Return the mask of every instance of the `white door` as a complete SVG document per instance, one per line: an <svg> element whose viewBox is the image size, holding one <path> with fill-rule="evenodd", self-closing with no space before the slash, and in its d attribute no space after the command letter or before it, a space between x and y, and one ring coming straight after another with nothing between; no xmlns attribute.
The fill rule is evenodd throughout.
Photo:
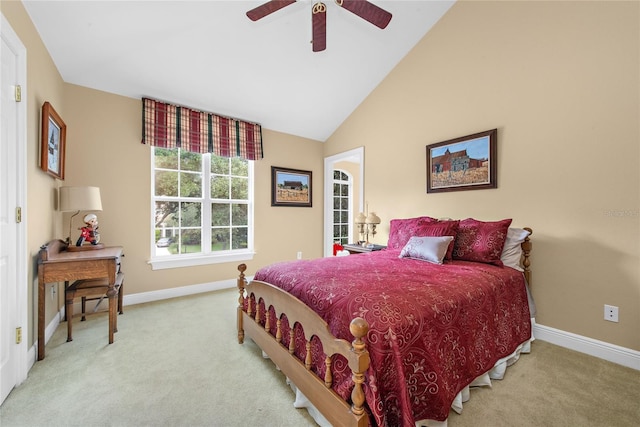
<svg viewBox="0 0 640 427"><path fill-rule="evenodd" d="M0 27L1 38L0 53L1 60L0 77L0 404L4 400L13 388L26 378L26 342L18 343L16 338L18 327L27 332L22 326L26 320L26 279L25 228L18 216L18 208L23 208L20 203L23 199L24 187L24 146L25 142L24 111L24 99L21 104L16 101L16 87L20 85L22 92L26 74L24 47L10 27L3 15Z"/></svg>

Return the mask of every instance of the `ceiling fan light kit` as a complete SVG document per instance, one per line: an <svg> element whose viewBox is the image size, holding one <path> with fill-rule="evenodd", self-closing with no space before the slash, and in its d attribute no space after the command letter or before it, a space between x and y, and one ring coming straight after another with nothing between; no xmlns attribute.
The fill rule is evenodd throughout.
<svg viewBox="0 0 640 427"><path fill-rule="evenodd" d="M392 18L392 14L381 8L366 0L335 0L335 3L340 7L347 10L381 29L386 28ZM326 49L326 5L319 1L315 1L312 6L312 51L317 52L322 51ZM255 8L250 10L246 13L247 17L253 21L256 21L269 15L283 8L296 2L296 0L271 0Z"/></svg>

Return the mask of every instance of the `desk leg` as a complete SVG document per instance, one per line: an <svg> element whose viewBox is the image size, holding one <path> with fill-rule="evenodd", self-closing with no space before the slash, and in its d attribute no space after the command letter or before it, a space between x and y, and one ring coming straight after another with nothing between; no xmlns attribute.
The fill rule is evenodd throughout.
<svg viewBox="0 0 640 427"><path fill-rule="evenodd" d="M112 344L114 341L114 332L116 328L117 314L117 296L114 284L111 284L107 292L108 299L109 321L109 344Z"/></svg>
<svg viewBox="0 0 640 427"><path fill-rule="evenodd" d="M42 268L41 265L38 270L38 326L37 349L37 360L43 360L45 356L45 340L44 336L45 326L44 327L45 319L45 301L44 299L45 287Z"/></svg>

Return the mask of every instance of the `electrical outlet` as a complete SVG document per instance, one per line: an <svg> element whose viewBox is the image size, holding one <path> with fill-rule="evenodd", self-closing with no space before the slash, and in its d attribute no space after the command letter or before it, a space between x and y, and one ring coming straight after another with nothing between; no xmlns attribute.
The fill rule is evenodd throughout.
<svg viewBox="0 0 640 427"><path fill-rule="evenodd" d="M55 300L55 296L56 290L54 285L52 285L51 288L51 297L52 301Z"/></svg>
<svg viewBox="0 0 640 427"><path fill-rule="evenodd" d="M297 259L300 260L302 259L302 251L298 251L297 254Z"/></svg>
<svg viewBox="0 0 640 427"><path fill-rule="evenodd" d="M619 308L616 306L606 305L605 303L604 308L604 319L608 321L614 322L618 322Z"/></svg>

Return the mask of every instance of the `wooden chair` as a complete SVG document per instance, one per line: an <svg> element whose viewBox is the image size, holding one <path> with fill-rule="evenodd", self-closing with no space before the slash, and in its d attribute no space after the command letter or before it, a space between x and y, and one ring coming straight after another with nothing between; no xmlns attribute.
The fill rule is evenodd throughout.
<svg viewBox="0 0 640 427"><path fill-rule="evenodd" d="M66 306L65 310L67 321L67 327L68 331L67 342L72 341L72 331L73 307L75 299L81 297L82 316L81 321L86 321L86 301L105 299L109 284L108 279L91 279L89 280L78 280L66 288L65 294ZM117 310L119 314L123 314L123 310L122 306L123 296L124 273L120 272L116 275L115 289L117 296ZM113 324L109 324L109 334L111 337L113 332L117 332L117 315L114 319Z"/></svg>

